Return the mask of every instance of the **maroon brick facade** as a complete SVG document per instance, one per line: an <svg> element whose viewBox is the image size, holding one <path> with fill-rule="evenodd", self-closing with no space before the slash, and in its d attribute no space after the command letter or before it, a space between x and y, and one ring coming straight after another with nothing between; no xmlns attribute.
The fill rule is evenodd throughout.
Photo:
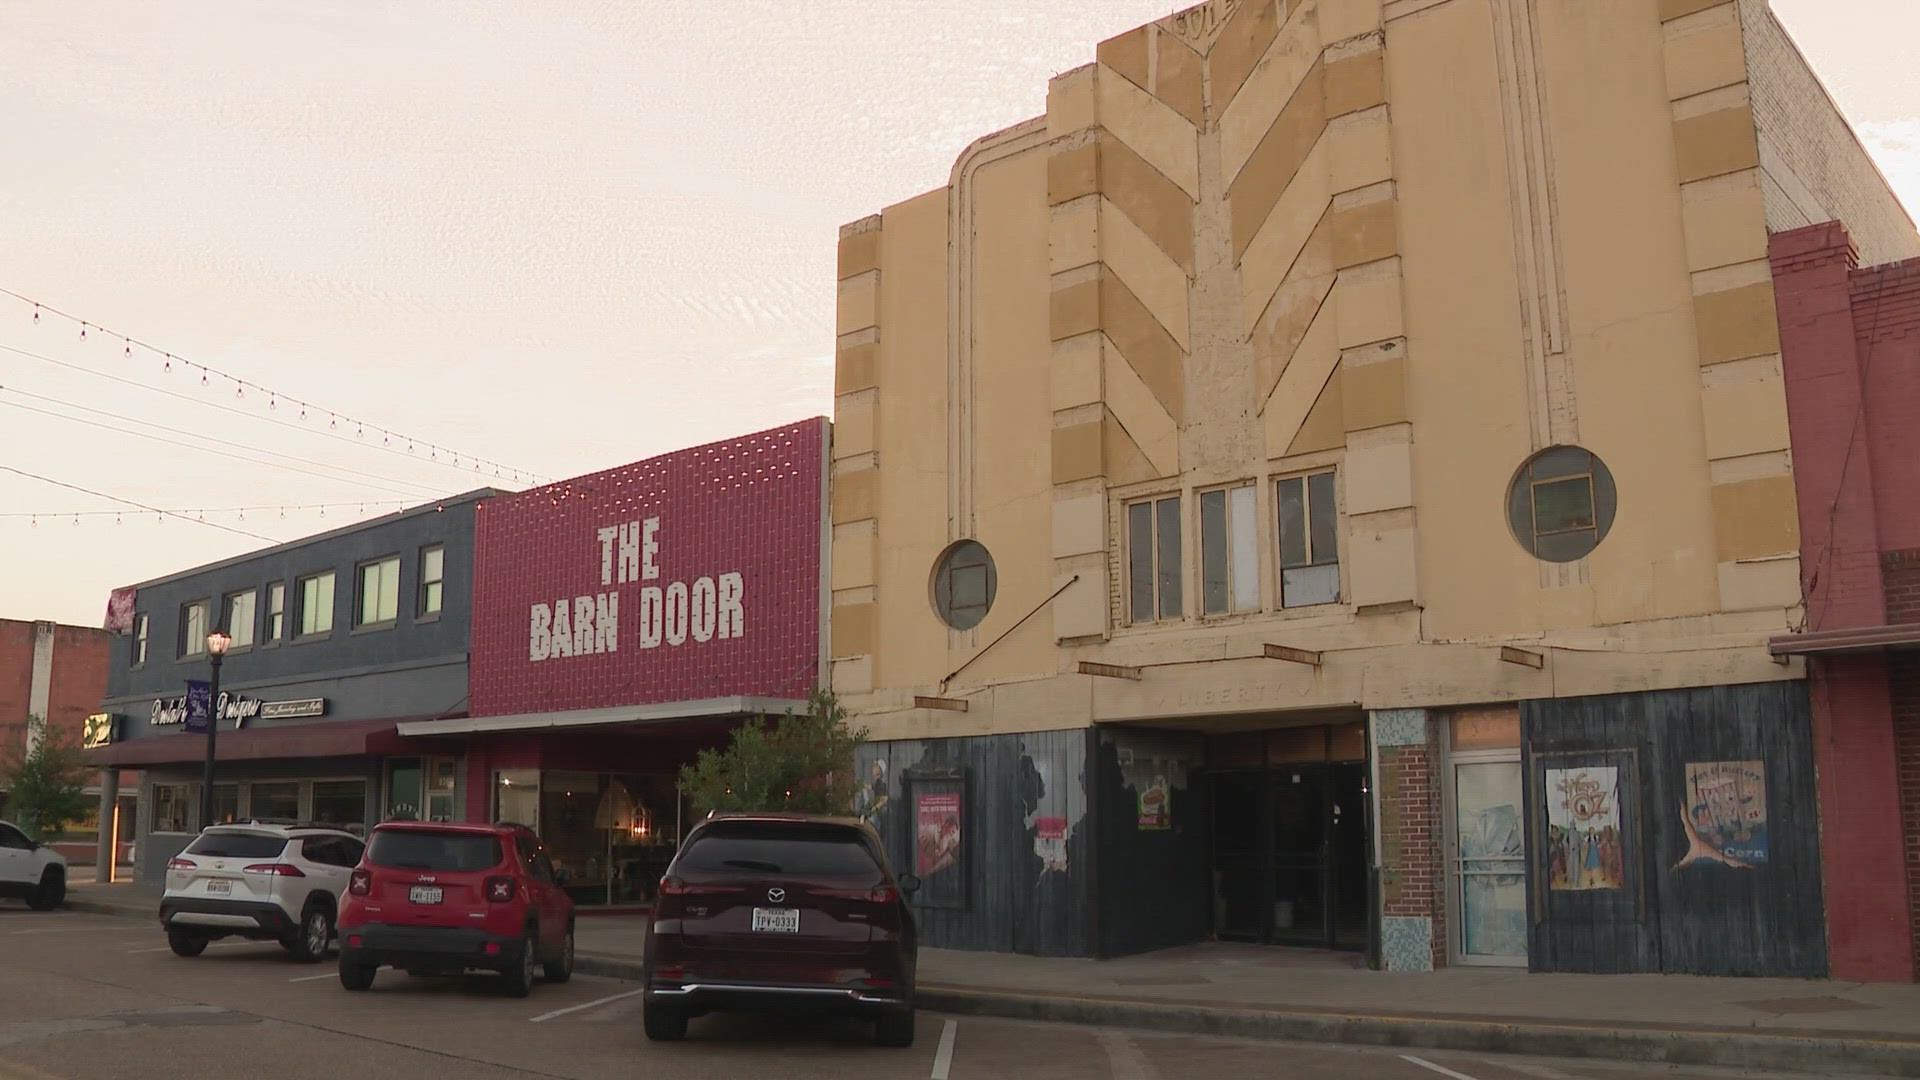
<svg viewBox="0 0 1920 1080"><path fill-rule="evenodd" d="M1912 498L1920 455L1920 335L1920 260L1863 270L1844 227L1830 223L1775 235L1771 247L1799 513L1806 629L1813 632L1920 623L1920 501ZM1909 653L1819 656L1809 662L1831 974L1836 978L1872 981L1913 981L1920 938L1920 683L1920 659Z"/></svg>
<svg viewBox="0 0 1920 1080"><path fill-rule="evenodd" d="M41 625L52 626L52 665L45 719L52 729L78 741L85 717L99 711L106 691L109 656L113 638L105 630L16 620L0 620L0 747L17 748L24 744L27 717L33 712L32 697L36 632Z"/></svg>

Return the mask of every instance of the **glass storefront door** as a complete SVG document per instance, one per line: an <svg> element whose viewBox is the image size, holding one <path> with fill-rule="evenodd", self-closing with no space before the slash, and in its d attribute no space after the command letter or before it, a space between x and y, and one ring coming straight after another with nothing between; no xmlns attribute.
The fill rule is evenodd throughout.
<svg viewBox="0 0 1920 1080"><path fill-rule="evenodd" d="M1524 965L1527 960L1526 873L1521 765L1516 755L1487 760L1464 760L1461 754L1453 761L1453 899L1459 927L1456 954L1458 962L1501 965Z"/></svg>
<svg viewBox="0 0 1920 1080"><path fill-rule="evenodd" d="M1269 768L1219 770L1207 774L1213 894L1213 930L1219 939L1323 948L1365 948L1368 930L1367 858L1368 834L1364 765L1345 763L1312 763Z"/></svg>

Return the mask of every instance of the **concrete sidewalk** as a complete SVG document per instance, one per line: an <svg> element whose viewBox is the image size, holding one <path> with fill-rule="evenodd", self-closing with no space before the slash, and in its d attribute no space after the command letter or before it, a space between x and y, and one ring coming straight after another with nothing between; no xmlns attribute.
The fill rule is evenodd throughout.
<svg viewBox="0 0 1920 1080"><path fill-rule="evenodd" d="M1646 975L1538 975L1509 969L1453 968L1430 974L1388 974L1364 969L1355 955L1211 944L1107 961L924 949L920 957L918 1004L935 1011L1270 1039L1599 1058L1747 1068L1920 1077L1920 986ZM577 927L578 970L607 977L638 979L646 925L644 914L624 912L582 916ZM75 882L70 902L74 909L153 917L159 893L126 885L100 886Z"/></svg>

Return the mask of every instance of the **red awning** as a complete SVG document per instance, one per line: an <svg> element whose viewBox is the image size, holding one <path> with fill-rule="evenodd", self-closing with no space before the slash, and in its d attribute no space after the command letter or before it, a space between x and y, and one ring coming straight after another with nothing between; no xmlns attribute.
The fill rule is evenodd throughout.
<svg viewBox="0 0 1920 1080"><path fill-rule="evenodd" d="M1900 624L1802 633L1772 637L1769 641L1769 652L1775 656L1815 656L1920 649L1920 624Z"/></svg>
<svg viewBox="0 0 1920 1080"><path fill-rule="evenodd" d="M402 752L405 745L394 730L404 717L374 720L326 721L220 732L215 748L219 761L350 757ZM135 767L196 762L204 759L205 741L202 736L176 733L126 741L86 751L85 760L89 766Z"/></svg>

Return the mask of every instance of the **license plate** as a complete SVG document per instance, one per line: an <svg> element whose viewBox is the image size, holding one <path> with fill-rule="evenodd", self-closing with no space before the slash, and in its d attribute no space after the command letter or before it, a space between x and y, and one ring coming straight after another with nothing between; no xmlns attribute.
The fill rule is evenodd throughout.
<svg viewBox="0 0 1920 1080"><path fill-rule="evenodd" d="M231 882L227 880L208 880L206 884L206 892L211 895L227 895L231 893Z"/></svg>
<svg viewBox="0 0 1920 1080"><path fill-rule="evenodd" d="M764 908L753 908L751 929L756 932L799 933L799 909Z"/></svg>
<svg viewBox="0 0 1920 1080"><path fill-rule="evenodd" d="M443 896L443 888L436 886L415 886L410 888L409 895L410 902L418 904L438 904L442 902Z"/></svg>

